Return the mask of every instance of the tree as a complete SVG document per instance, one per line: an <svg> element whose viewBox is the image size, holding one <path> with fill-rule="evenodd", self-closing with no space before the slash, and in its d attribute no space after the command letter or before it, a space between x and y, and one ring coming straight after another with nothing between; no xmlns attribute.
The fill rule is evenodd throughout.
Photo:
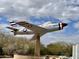
<svg viewBox="0 0 79 59"><path fill-rule="evenodd" d="M3 55L3 50L1 46L0 49L0 55Z"/></svg>
<svg viewBox="0 0 79 59"><path fill-rule="evenodd" d="M72 54L72 44L70 44L63 42L59 42L55 43L47 45L47 49L50 51L52 55L62 55L71 56Z"/></svg>

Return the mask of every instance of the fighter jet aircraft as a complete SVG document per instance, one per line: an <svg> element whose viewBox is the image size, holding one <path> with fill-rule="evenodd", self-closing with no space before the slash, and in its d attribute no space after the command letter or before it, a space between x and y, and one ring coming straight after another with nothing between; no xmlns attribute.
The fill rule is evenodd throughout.
<svg viewBox="0 0 79 59"><path fill-rule="evenodd" d="M18 35L31 34L36 34L36 33L40 35L41 36L45 34L46 33L56 31L61 30L66 26L68 25L65 23L53 23L50 21L47 22L41 25L37 25L39 26L32 24L31 24L25 21L18 21L14 22L10 22L11 24L11 26L10 27L6 27L8 28L14 31L10 31L15 33L14 34L14 35ZM22 31L18 31L21 29L17 29L14 27L12 26L16 25L17 24L26 28L26 30L24 30L24 28ZM27 30L28 29L30 29L30 31Z"/></svg>
<svg viewBox="0 0 79 59"><path fill-rule="evenodd" d="M20 34L18 35L22 34L21 35L25 34L29 34L27 33L32 34L36 34L32 37L31 41L34 40L35 40L35 51L34 55L38 57L40 56L40 37L45 34L49 32L53 32L56 31L61 30L66 26L68 25L65 23L54 23L50 22L50 21L38 26L27 22L22 20L22 21L11 22L9 23L14 23L16 24L11 24L11 26L15 26L13 25L17 24L26 28L26 29L30 29L32 31L28 31L26 30L22 32L21 32L17 29L13 27L6 27L13 30L14 34L15 35Z"/></svg>

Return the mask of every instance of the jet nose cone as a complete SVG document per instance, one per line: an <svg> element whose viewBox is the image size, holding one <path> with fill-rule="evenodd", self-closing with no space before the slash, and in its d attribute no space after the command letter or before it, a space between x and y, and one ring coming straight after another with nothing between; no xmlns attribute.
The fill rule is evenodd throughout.
<svg viewBox="0 0 79 59"><path fill-rule="evenodd" d="M68 25L67 23L62 23L63 28L64 27Z"/></svg>

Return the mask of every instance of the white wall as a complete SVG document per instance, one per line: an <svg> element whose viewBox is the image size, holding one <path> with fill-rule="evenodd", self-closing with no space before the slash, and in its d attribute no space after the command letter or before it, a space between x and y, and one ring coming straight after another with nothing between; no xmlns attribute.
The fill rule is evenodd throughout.
<svg viewBox="0 0 79 59"><path fill-rule="evenodd" d="M77 45L73 45L73 51L72 54L73 52L72 56L73 54L73 59L79 59L79 44L75 44Z"/></svg>

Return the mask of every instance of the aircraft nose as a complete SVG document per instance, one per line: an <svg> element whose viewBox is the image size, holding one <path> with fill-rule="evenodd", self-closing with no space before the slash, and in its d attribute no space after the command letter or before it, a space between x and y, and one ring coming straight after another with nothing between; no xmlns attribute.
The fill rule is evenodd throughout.
<svg viewBox="0 0 79 59"><path fill-rule="evenodd" d="M67 23L62 23L63 28L64 27L68 25Z"/></svg>

